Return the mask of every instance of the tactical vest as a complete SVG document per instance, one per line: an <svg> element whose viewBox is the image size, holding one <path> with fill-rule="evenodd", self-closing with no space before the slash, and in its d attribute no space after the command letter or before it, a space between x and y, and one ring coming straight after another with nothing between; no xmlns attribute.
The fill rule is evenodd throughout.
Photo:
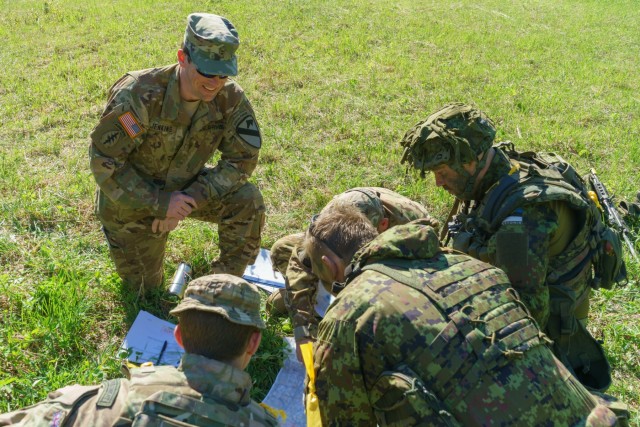
<svg viewBox="0 0 640 427"><path fill-rule="evenodd" d="M584 385L591 390L605 391L611 383L610 368L601 346L576 319L576 310L588 305L589 287L609 287L621 277L615 273L616 278L603 276L599 265L608 260L604 250L605 235L611 237L607 226L603 223L601 213L589 197L587 186L572 166L553 153L516 152L511 143L503 143L493 147L504 151L507 156L519 164L519 170L503 177L490 189L468 218L462 217L464 231L454 237L454 247L486 261L486 246L491 236L497 232L505 219L526 205L558 201L566 202L574 213L579 227L576 236L560 254L549 259L548 271L545 282L550 291L550 318L545 331L554 342L554 352L568 368L572 370ZM596 276L592 273L594 263ZM583 288L582 283L590 285Z"/></svg>
<svg viewBox="0 0 640 427"><path fill-rule="evenodd" d="M433 261L397 259L385 260L363 266L353 265L347 284L364 271L371 270L381 273L404 285L409 286L426 296L448 318L449 323L427 347L392 370L381 375L373 386L370 399L381 426L385 425L383 420L406 419L419 424L421 414L440 414L443 425L459 425L447 410L444 401L461 402L469 391L477 386L486 373L509 364L511 359L519 357L525 352L543 344L546 339L524 309L518 308L522 303L503 290L508 279L501 270L466 255L440 252L434 257ZM418 368L423 351L434 355L432 365L442 367L429 386L429 390L437 390L441 398L437 397L423 385L423 380L410 367L425 373L425 367ZM398 388L402 388L402 384L406 385L407 391L397 399ZM432 265L447 264L448 269L438 270ZM464 278L452 273L452 268L465 274Z"/></svg>

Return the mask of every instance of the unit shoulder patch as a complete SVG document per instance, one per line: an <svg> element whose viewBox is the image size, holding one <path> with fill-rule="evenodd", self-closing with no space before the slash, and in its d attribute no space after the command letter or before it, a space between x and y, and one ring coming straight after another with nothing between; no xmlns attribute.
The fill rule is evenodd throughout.
<svg viewBox="0 0 640 427"><path fill-rule="evenodd" d="M247 114L240 120L236 127L236 132L239 137L244 141L251 146L255 148L261 148L261 136L259 128L257 123L253 116Z"/></svg>

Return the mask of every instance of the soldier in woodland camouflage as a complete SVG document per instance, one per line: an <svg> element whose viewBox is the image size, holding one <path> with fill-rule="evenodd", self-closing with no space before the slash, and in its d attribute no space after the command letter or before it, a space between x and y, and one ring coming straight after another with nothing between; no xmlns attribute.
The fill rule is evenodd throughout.
<svg viewBox="0 0 640 427"><path fill-rule="evenodd" d="M273 294L267 301L267 308L274 314L286 314L287 310L292 320L295 340L298 346L303 343L314 339L321 313L316 308L319 288L318 278L312 273L308 258L301 249L304 233L300 233L282 237L271 247L271 255L273 266L285 276L286 289L282 292ZM353 205L365 215L380 232L397 225L428 216L426 208L412 200L388 189L377 187L358 187L346 191L334 197L323 210L330 209L337 204Z"/></svg>
<svg viewBox="0 0 640 427"><path fill-rule="evenodd" d="M598 259L599 234L603 227L598 210L590 200L578 175L570 183L565 173L573 169L557 155L509 151L506 145L492 146L496 132L491 120L482 112L469 105L454 103L445 106L409 130L401 142L405 148L402 160L422 172L433 171L436 184L456 197L455 225L452 229L453 247L504 270L523 301L540 327L553 341L553 352L579 379L584 385L593 390L605 390L611 382L610 369L602 348L586 329L591 288L597 288L601 282L594 277L593 263Z"/></svg>
<svg viewBox="0 0 640 427"><path fill-rule="evenodd" d="M186 349L179 368L165 366L132 368L127 379L109 380L98 386L72 385L50 393L48 400L27 408L0 416L0 426L40 426L44 427L73 426L174 426L206 425L227 426L276 426L279 422L270 409L251 400L250 395L252 380L244 370L260 344L262 330L265 326L260 316L260 293L254 285L232 275L221 274L201 277L189 283L183 300L171 313L179 317L180 323L175 330L176 341Z"/></svg>
<svg viewBox="0 0 640 427"><path fill-rule="evenodd" d="M303 246L310 258L314 273L339 294L321 322L314 349L315 385L323 426L419 426L434 425L465 426L505 425L521 426L564 425L610 426L619 423L616 415L587 391L554 356L546 345L547 339L516 297L505 274L497 268L463 254L441 247L432 222L428 219L397 226L379 235L363 215L352 208L342 207L322 213L309 227Z"/></svg>
<svg viewBox="0 0 640 427"><path fill-rule="evenodd" d="M229 21L217 15L197 13L189 15L182 48L177 51L178 64L128 73L115 83L109 91L109 99L100 121L91 134L90 167L97 183L96 212L102 224L118 274L134 290L144 291L161 286L163 278L163 260L168 233L187 217L218 224L220 256L212 265L213 272L241 275L247 264L253 261L259 249L265 209L261 193L253 184L247 182L257 163L261 137L254 112L241 87L228 76L237 76L237 61L235 52L239 44L238 33ZM216 166L209 165L217 149L221 154Z"/></svg>

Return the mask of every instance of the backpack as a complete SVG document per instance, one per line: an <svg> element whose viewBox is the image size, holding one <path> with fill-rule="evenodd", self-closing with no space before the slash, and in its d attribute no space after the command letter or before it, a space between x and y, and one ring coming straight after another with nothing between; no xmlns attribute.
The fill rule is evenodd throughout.
<svg viewBox="0 0 640 427"><path fill-rule="evenodd" d="M588 240L590 250L586 260L591 260L594 268L594 279L590 285L595 289L602 288L611 289L614 283L626 283L627 275L622 252L622 242L619 234L604 221L602 210L596 202L596 197L589 181L581 176L574 167L557 154L553 153L518 152L512 142L503 142L493 147L503 150L509 158L518 161L534 184L547 187L556 187L566 196L559 198L568 201L571 205L585 210L591 231ZM509 192L519 181L515 179L504 181L502 191L494 191L495 197L490 201L491 205L486 207L483 216L493 224L498 224L513 210L508 201ZM539 196L544 202L545 194Z"/></svg>

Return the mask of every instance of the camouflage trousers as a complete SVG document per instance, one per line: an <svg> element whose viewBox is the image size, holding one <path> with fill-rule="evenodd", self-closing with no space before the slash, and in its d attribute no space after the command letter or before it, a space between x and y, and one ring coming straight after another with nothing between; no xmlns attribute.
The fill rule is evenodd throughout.
<svg viewBox="0 0 640 427"><path fill-rule="evenodd" d="M260 248L261 234L265 218L265 207L261 193L254 184L247 183L235 191L218 200L213 200L193 211L189 218L205 221L218 224L220 254L218 259L212 263L211 273L225 273L241 276L248 264L254 261ZM152 233L151 228L154 217L148 217L132 222L121 224L99 215L110 250L110 254L119 275L126 284L133 290L144 292L161 286L163 282L163 263L168 233Z"/></svg>

